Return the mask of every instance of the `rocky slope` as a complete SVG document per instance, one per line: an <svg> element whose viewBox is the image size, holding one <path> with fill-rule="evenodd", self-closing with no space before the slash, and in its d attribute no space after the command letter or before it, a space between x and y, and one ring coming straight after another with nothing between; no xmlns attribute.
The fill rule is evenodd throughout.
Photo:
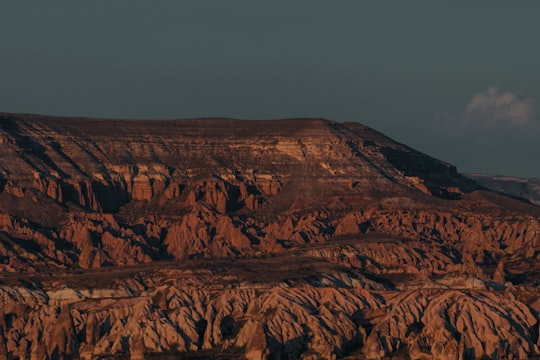
<svg viewBox="0 0 540 360"><path fill-rule="evenodd" d="M457 173L453 166L426 156L360 124L313 119L266 121L211 119L158 121L58 118L29 115L0 114L0 358L93 358L104 356L150 358L154 356L236 358L372 358L389 357L434 358L525 357L539 354L540 267L540 207L480 188L476 182Z"/></svg>

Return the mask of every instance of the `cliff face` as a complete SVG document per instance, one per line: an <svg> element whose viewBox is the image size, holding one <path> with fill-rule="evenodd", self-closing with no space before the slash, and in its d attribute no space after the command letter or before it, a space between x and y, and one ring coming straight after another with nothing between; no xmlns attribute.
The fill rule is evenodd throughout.
<svg viewBox="0 0 540 360"><path fill-rule="evenodd" d="M237 351L251 358L353 356L376 357L407 352L412 356L523 356L538 353L538 286L537 267L540 250L540 207L483 190L473 181L458 174L455 167L422 154L359 124L310 119L267 121L243 121L224 119L165 121L74 119L5 114L0 116L0 280L4 309L0 316L0 353L34 358L61 357L182 352ZM103 267L113 277L129 280L89 286L80 277L99 278ZM255 281L245 262L252 258L269 265ZM191 266L179 275L174 268L183 262ZM192 276L190 272L203 267L211 273ZM305 262L303 267L289 267L290 262ZM66 274L43 278L42 273ZM97 285L98 295L88 295ZM229 285L214 283L219 278Z"/></svg>

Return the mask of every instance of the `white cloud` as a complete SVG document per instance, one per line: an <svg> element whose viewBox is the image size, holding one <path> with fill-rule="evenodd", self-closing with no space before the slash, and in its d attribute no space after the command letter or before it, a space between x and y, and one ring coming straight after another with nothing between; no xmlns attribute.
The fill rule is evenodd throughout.
<svg viewBox="0 0 540 360"><path fill-rule="evenodd" d="M491 87L473 96L473 97L467 105L465 111L460 115L460 119L463 125L468 126L493 128L491 127L508 128L526 128L532 126L536 126L536 112L532 98L520 96L512 92L503 90L496 87Z"/></svg>
<svg viewBox="0 0 540 360"><path fill-rule="evenodd" d="M474 95L466 105L463 111L456 113L442 113L436 114L432 126L437 127L434 131L447 138L458 138L463 141L481 144L502 144L511 141L531 141L538 142L540 138L540 123L533 98L521 96L513 92L495 87L490 87Z"/></svg>

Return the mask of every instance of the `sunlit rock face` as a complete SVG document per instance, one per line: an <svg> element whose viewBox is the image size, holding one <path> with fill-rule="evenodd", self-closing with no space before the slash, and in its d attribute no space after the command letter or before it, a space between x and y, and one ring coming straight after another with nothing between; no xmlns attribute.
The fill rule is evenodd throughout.
<svg viewBox="0 0 540 360"><path fill-rule="evenodd" d="M398 143L363 125L315 119L260 121L209 119L162 121L83 119L1 114L0 125L0 358L42 359L116 357L188 356L266 358L455 358L524 358L539 353L540 209L529 203L485 190L451 166Z"/></svg>

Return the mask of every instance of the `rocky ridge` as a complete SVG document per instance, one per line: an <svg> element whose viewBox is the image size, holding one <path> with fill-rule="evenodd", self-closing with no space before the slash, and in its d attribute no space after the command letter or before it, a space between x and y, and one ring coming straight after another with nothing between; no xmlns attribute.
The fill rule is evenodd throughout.
<svg viewBox="0 0 540 360"><path fill-rule="evenodd" d="M149 357L154 353L257 358L311 358L407 356L414 358L524 357L539 353L539 307L540 207L484 190L454 167L408 148L363 125L315 119L296 119L264 122L215 119L156 121L52 118L34 115L0 115L0 301L0 356L41 359L110 356Z"/></svg>

